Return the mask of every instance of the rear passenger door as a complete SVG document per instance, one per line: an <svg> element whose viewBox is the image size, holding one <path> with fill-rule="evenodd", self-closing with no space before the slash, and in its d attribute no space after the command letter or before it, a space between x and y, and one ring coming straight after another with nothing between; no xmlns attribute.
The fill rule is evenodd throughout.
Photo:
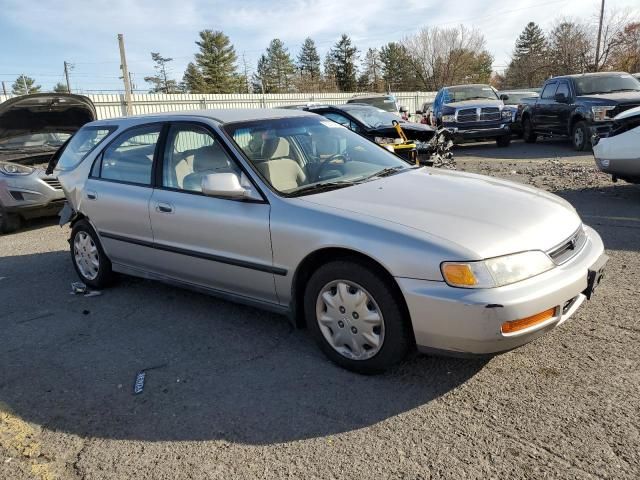
<svg viewBox="0 0 640 480"><path fill-rule="evenodd" d="M202 177L211 173L235 173L244 185L251 185L248 178L217 135L207 127L198 123L174 122L169 128L150 206L150 215L158 261L153 269L159 273L192 284L273 303L277 302L275 290L269 223L270 205L264 200L218 198L204 195L201 190Z"/></svg>
<svg viewBox="0 0 640 480"><path fill-rule="evenodd" d="M151 249L153 238L149 216L149 203L152 193L152 176L154 159L158 153L158 143L164 124L158 123L128 129L114 139L95 160L83 193L83 211L97 230L106 253L113 263L146 268L153 264Z"/></svg>

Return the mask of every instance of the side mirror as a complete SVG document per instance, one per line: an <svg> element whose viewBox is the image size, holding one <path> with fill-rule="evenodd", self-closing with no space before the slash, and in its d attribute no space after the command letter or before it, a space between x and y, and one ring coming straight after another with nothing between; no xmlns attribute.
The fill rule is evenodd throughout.
<svg viewBox="0 0 640 480"><path fill-rule="evenodd" d="M508 100L509 98L510 97L506 94L501 94L500 97L501 100L504 101Z"/></svg>
<svg viewBox="0 0 640 480"><path fill-rule="evenodd" d="M212 173L203 177L202 182L202 191L205 195L239 199L240 198L245 198L250 196L250 191L242 186L237 175L233 173Z"/></svg>
<svg viewBox="0 0 640 480"><path fill-rule="evenodd" d="M556 93L554 98L556 102L562 103L566 103L567 102L567 98L565 94L563 93Z"/></svg>

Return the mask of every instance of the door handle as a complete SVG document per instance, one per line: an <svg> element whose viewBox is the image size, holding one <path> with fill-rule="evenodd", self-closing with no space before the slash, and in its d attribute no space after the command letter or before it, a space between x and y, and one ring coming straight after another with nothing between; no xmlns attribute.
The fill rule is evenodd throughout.
<svg viewBox="0 0 640 480"><path fill-rule="evenodd" d="M87 191L86 194L88 199L92 200L96 200L97 198L97 193L94 191Z"/></svg>
<svg viewBox="0 0 640 480"><path fill-rule="evenodd" d="M161 213L173 213L173 206L167 203L157 203L156 206L156 211L160 212Z"/></svg>

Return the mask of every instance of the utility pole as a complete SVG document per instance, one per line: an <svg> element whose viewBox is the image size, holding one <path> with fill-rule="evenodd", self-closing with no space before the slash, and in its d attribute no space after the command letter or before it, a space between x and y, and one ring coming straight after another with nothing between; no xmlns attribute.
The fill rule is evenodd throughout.
<svg viewBox="0 0 640 480"><path fill-rule="evenodd" d="M70 83L69 76L69 70L70 66L68 62L66 61L64 61L64 72L66 81L67 89L67 93L71 93Z"/></svg>
<svg viewBox="0 0 640 480"><path fill-rule="evenodd" d="M7 92L6 88L5 81L2 81L2 87L4 95L5 96L7 96Z"/></svg>
<svg viewBox="0 0 640 480"><path fill-rule="evenodd" d="M131 72L129 72L129 78L130 86L132 93L136 88L136 86L133 80L133 73Z"/></svg>
<svg viewBox="0 0 640 480"><path fill-rule="evenodd" d="M132 115L131 83L127 65L125 51L123 34L118 34L117 39L118 37L120 55L121 63L122 77L124 82L125 90L126 115Z"/></svg>
<svg viewBox="0 0 640 480"><path fill-rule="evenodd" d="M605 0L601 0L601 7L599 19L599 24L598 31L596 48L595 57L595 72L599 71L599 62L600 48L602 28L604 11L605 4Z"/></svg>
<svg viewBox="0 0 640 480"><path fill-rule="evenodd" d="M27 94L27 96L30 92L26 82L26 78L24 74L24 72L21 76L22 82L25 90L25 94Z"/></svg>

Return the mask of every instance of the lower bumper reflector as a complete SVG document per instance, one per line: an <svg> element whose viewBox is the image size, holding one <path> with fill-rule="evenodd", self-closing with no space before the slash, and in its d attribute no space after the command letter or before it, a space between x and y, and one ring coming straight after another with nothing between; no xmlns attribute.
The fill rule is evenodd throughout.
<svg viewBox="0 0 640 480"><path fill-rule="evenodd" d="M554 316L556 308L554 307L529 317L517 320L504 322L501 327L501 332L504 334L513 333L530 327L548 320Z"/></svg>

